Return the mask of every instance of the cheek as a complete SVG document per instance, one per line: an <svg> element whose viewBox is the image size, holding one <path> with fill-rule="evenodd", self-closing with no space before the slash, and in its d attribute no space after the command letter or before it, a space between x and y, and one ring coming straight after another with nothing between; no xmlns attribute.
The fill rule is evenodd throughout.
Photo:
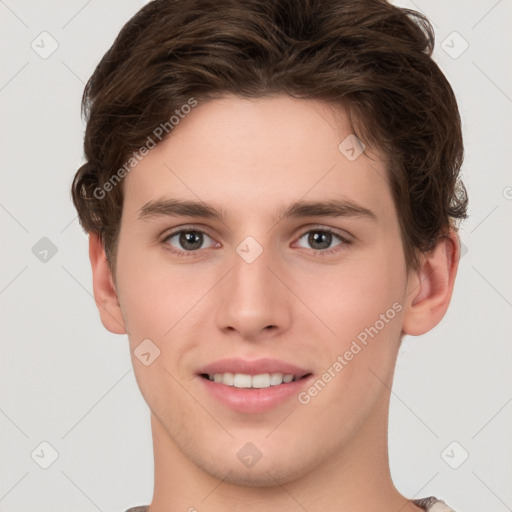
<svg viewBox="0 0 512 512"><path fill-rule="evenodd" d="M117 264L117 279L119 291L119 299L125 321L128 327L132 362L138 386L151 410L167 423L172 422L177 430L188 420L185 413L200 416L193 406L193 402L178 382L184 383L186 378L186 365L182 364L188 352L194 349L195 341L191 343L187 335L197 319L194 315L194 306L205 292L206 286L200 276L184 270L185 265L172 267L161 262L147 260L149 251L134 250L120 240ZM168 419L166 410L181 410L184 414ZM150 361L148 365L143 363L142 352L150 352Z"/></svg>
<svg viewBox="0 0 512 512"><path fill-rule="evenodd" d="M385 316L386 331L401 332L399 311L406 285L405 267L396 264L400 256L383 250L382 255L374 255L370 258L361 257L349 264L320 269L318 273L302 284L300 293L322 321L330 327L338 341L342 345L378 322L378 327L381 327L381 315Z"/></svg>
<svg viewBox="0 0 512 512"><path fill-rule="evenodd" d="M330 368L335 377L324 374L331 392L325 393L318 403L326 406L334 401L344 408L356 395L372 402L383 387L376 375L386 382L391 379L402 332L402 312L406 282L405 263L398 252L388 248L366 258L362 257L335 270L324 270L307 284L300 291L322 322L327 325L334 334L322 336L322 351L320 355L325 371Z"/></svg>
<svg viewBox="0 0 512 512"><path fill-rule="evenodd" d="M340 442L348 441L345 437L358 430L371 414L385 414L387 397L400 340L402 317L401 290L404 278L401 273L393 271L392 258L385 258L376 265L351 266L350 272L341 270L329 276L324 287L311 288L308 299L321 319L333 330L335 334L322 336L319 358L322 372L300 398L299 402L304 406L304 420L315 434L324 438L335 439Z"/></svg>
<svg viewBox="0 0 512 512"><path fill-rule="evenodd" d="M131 338L152 337L163 342L169 336L173 329L194 305L204 293L207 286L204 276L191 266L166 264L164 257L150 258L158 251L131 250L126 243L122 246L121 240L117 268L117 277L120 301L124 317L129 323Z"/></svg>

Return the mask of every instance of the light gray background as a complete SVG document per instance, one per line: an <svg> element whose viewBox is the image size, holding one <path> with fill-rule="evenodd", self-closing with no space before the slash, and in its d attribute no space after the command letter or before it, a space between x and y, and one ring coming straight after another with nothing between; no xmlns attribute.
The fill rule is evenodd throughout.
<svg viewBox="0 0 512 512"><path fill-rule="evenodd" d="M123 24L144 4L139 0L84 0L58 1L0 0L0 86L1 164L0 217L2 232L0 276L1 329L0 405L1 447L0 512L123 511L130 506L149 503L152 495L153 463L148 409L136 386L126 336L114 336L102 328L93 299L86 237L80 228L68 193L72 177L82 160L83 125L80 116L80 100L85 82ZM511 153L512 73L510 63L512 4L510 0L449 1L403 0L400 5L424 11L435 26L438 44L435 57L455 89L463 119L466 153L463 176L470 195L470 216L460 231L467 253L462 257L451 307L443 322L429 334L405 340L398 364L391 405L390 436L391 468L397 487L409 497L437 495L461 512L512 511L511 426L512 422L511 333L512 293L510 263L512 259L511 222L512 196ZM52 55L43 60L30 46L46 30L60 45ZM59 251L45 263L36 258L31 248L43 237L49 238ZM46 440L60 455L47 470L35 463L49 462L50 449L39 446ZM470 46L457 58L452 58L464 48L465 40ZM456 469L464 457L466 450L470 457Z"/></svg>

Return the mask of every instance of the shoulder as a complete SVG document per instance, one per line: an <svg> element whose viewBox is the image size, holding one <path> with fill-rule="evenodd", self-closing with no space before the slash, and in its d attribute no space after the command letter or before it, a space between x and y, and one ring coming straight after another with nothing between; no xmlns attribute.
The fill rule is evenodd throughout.
<svg viewBox="0 0 512 512"><path fill-rule="evenodd" d="M418 500L413 500L413 503L423 509L427 512L456 512L451 508L443 501L439 500L434 497L430 497ZM147 512L149 505L143 506L137 506L126 510L126 512Z"/></svg>
<svg viewBox="0 0 512 512"><path fill-rule="evenodd" d="M426 498L417 500L413 500L413 503L427 512L456 512L451 508L443 501L439 500L434 497L430 497Z"/></svg>

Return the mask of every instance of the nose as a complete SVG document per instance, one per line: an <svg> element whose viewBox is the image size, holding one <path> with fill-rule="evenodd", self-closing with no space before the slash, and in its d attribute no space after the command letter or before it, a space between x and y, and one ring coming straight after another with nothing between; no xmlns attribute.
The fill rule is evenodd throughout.
<svg viewBox="0 0 512 512"><path fill-rule="evenodd" d="M269 249L265 249L254 261L242 258L237 252L234 256L233 267L227 276L219 292L216 314L216 322L219 329L230 335L237 333L240 338L250 341L258 341L284 333L291 327L291 301L292 297L282 280L286 280L278 260L274 257ZM281 281L278 277L281 273Z"/></svg>

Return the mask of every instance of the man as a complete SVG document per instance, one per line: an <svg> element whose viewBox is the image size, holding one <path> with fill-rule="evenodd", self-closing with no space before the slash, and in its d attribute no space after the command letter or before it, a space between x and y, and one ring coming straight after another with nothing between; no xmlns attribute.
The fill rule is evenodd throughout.
<svg viewBox="0 0 512 512"><path fill-rule="evenodd" d="M155 483L152 504L130 510L156 512L180 510L435 511L452 510L436 499L408 500L392 485L387 450L388 408L395 361L403 335L422 335L439 323L448 308L460 255L456 221L465 217L467 198L458 178L463 152L459 113L451 87L431 57L434 34L422 15L395 7L382 0L252 0L154 0L128 22L89 80L83 98L88 120L84 143L86 162L75 175L72 194L83 226L89 233L94 293L103 325L111 332L128 335L137 383L150 409L155 461Z"/></svg>

